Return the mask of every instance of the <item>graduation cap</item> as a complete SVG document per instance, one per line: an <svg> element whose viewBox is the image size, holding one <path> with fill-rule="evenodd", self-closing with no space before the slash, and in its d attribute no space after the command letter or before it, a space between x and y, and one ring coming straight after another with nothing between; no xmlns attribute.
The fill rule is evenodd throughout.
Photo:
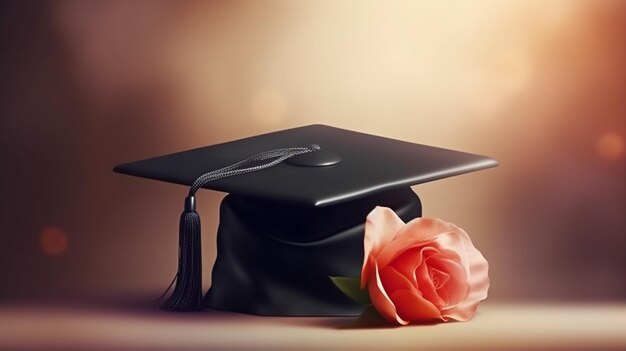
<svg viewBox="0 0 626 351"><path fill-rule="evenodd" d="M364 225L367 214L377 206L391 207L405 222L422 215L421 201L409 186L496 166L498 162L488 157L391 139L322 125L309 125L115 166L115 172L190 186L180 221L178 269L173 292L161 306L166 310L200 310L204 307L262 315L289 315L310 316L359 314L364 306L350 300L333 285L328 276L359 276L362 266ZM212 286L203 297L200 241L200 220L195 208L195 194L201 187L230 193L221 202L217 242L217 256L212 273Z"/></svg>

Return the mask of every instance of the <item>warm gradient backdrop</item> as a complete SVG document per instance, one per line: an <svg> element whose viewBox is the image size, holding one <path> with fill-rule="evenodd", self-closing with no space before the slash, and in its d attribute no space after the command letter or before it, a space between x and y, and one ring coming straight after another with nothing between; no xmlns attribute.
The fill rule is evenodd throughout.
<svg viewBox="0 0 626 351"><path fill-rule="evenodd" d="M425 215L444 218L465 228L492 265L490 300L626 300L626 130L626 3L622 1L493 1L292 1L95 1L2 2L0 13L1 90L0 119L1 194L0 251L0 300L5 301L85 298L91 300L140 296L156 297L172 278L176 268L178 220L186 188L112 173L115 164L301 125L320 123L416 142L488 155L500 160L500 168L413 187L424 201ZM217 209L223 194L204 191L199 198L204 230L205 273L213 262Z"/></svg>

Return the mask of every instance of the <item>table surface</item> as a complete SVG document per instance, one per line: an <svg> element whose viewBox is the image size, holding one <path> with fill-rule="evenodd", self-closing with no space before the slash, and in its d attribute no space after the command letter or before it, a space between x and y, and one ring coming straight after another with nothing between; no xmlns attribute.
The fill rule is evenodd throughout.
<svg viewBox="0 0 626 351"><path fill-rule="evenodd" d="M355 323L356 318L338 317L308 318L294 317L263 317L215 311L196 313L172 313L145 309L40 305L26 304L0 305L0 349L5 350L211 350L316 350L327 349L350 350L468 350L626 350L626 303L612 304L499 304L486 302L481 305L473 321L399 327L363 326Z"/></svg>

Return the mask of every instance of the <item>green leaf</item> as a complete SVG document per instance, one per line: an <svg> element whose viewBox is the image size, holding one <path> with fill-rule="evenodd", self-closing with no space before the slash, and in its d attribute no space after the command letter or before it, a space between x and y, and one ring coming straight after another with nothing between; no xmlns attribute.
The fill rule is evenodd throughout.
<svg viewBox="0 0 626 351"><path fill-rule="evenodd" d="M360 289L360 277L333 277L329 277L334 284L347 296L354 301L358 303L365 304L372 304L367 290Z"/></svg>

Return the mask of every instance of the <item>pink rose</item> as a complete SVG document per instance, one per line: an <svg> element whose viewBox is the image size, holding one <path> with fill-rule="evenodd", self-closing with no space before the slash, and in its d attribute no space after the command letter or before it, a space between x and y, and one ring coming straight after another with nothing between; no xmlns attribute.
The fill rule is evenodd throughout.
<svg viewBox="0 0 626 351"><path fill-rule="evenodd" d="M405 224L390 208L376 207L367 217L364 242L365 255L361 278L361 289L367 287L370 298L377 311L386 319L394 323L405 325L412 321L421 322L439 320L444 321L453 320L466 321L472 318L480 301L486 298L489 285L488 270L488 263L482 255L473 245L468 235L463 229L439 219L417 218Z"/></svg>

